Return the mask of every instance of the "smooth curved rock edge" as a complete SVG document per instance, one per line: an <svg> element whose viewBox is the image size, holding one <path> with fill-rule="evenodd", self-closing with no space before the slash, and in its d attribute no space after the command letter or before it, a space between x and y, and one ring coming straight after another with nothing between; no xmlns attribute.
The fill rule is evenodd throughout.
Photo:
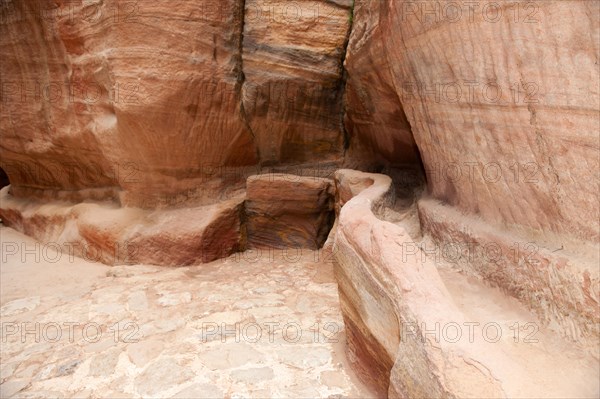
<svg viewBox="0 0 600 399"><path fill-rule="evenodd" d="M600 242L600 205L596 198L600 188L598 151L600 147L598 108L600 104L598 60L600 56L600 2L549 0L522 3L500 2L472 3L474 12L468 17L468 2L440 1L385 1L355 0L353 25L345 64L348 72L346 96L346 128L350 137L350 153L363 160L375 157L392 163L411 162L406 154L420 154L427 178L427 187L432 197L501 227L521 226L546 233L567 234L579 239ZM527 20L523 11L516 21L511 10L529 7L536 17ZM498 8L499 18L491 23L483 11L489 7ZM442 11L455 6L461 16L453 20ZM498 92L493 100L485 92L491 81ZM443 91L450 87L453 94L446 96ZM535 87L535 95L527 91Z"/></svg>
<svg viewBox="0 0 600 399"><path fill-rule="evenodd" d="M307 248L315 250L322 247L332 226L334 217L333 207L334 201L333 183L330 179L275 173L248 177L247 192L215 204L185 208L151 210L119 206L113 203L94 203L44 202L13 197L10 193L11 185L0 190L0 217L3 223L40 241L40 248L31 248L33 254L22 261L31 261L45 255L46 248L52 247L70 255L110 265L147 264L166 266L183 266L209 262L249 249L278 248ZM3 251L11 252L23 243L3 243Z"/></svg>
<svg viewBox="0 0 600 399"><path fill-rule="evenodd" d="M400 226L380 219L375 215L394 201L392 180L386 176L347 170L336 171L335 179L338 198L343 204L337 223L334 247L335 275L338 282L340 301L346 329L349 355L360 377L375 388L380 397L438 398L443 397L483 397L488 398L526 396L539 389L540 381L528 370L530 358L523 362L503 346L484 340L471 341L467 334L462 334L456 342L436 338L431 332L432 326L465 325L471 321L464 308L459 308L437 269L438 265L421 257L403 256L404 244L414 245L413 238ZM547 361L561 351L558 344L545 335L543 341L552 348L548 356L546 346L528 354ZM578 356L584 356L581 348L577 345ZM588 374L582 384L590 383ZM558 302L553 306L562 306L563 302Z"/></svg>
<svg viewBox="0 0 600 399"><path fill-rule="evenodd" d="M80 203L27 201L10 196L8 186L0 191L0 216L4 224L34 238L40 242L40 249L31 249L34 255L22 260L29 262L45 255L45 248L51 247L71 256L75 255L90 261L101 262L109 265L150 264L166 266L181 266L216 260L241 250L241 215L244 200L243 196L216 204L191 208L149 211L138 208L121 208L111 203ZM22 243L11 243L18 246Z"/></svg>
<svg viewBox="0 0 600 399"><path fill-rule="evenodd" d="M465 342L449 345L443 342L434 343L428 339L424 344L414 336L408 336L401 342L401 327L406 324L461 322L465 322L464 315L451 303L449 294L434 267L416 260L398 264L401 255L403 242L409 242L411 238L402 227L378 219L374 213L393 202L392 180L386 176L340 169L336 174L336 183L339 192L352 191L351 186L364 186L364 181L370 179L374 182L347 202L341 210L337 228L334 252L336 261L335 271L339 286L340 300L348 337L349 350L360 376L375 387L380 395L392 397L452 397L462 391L480 397L502 397L502 388L489 372L473 368L469 363L485 363L486 351L483 347ZM462 376L469 376L469 389L462 388Z"/></svg>

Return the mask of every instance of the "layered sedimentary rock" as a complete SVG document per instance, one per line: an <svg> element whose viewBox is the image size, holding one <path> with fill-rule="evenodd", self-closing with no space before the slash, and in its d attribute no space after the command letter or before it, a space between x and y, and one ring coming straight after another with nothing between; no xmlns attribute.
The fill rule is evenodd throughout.
<svg viewBox="0 0 600 399"><path fill-rule="evenodd" d="M281 174L268 174L248 177L245 210L247 238L249 248L308 248L317 249L322 247L334 222L334 189L332 180L315 177L304 177Z"/></svg>
<svg viewBox="0 0 600 399"><path fill-rule="evenodd" d="M3 2L0 49L2 57L2 167L9 175L14 196L73 199L112 199L140 207L192 203L196 198L214 202L225 186L242 185L246 177L235 173L239 166L265 163L340 161L344 132L340 122L344 116L350 159L379 164L418 164L421 154L433 196L500 226L521 226L534 234L549 231L597 242L599 238L595 223L600 213L594 195L598 188L597 131L599 4L583 1L475 5L451 2L356 1L353 13L351 1L254 2L205 0L196 4L89 2ZM346 63L348 75L344 107L342 100L345 83L341 66L347 35L352 24Z"/></svg>
<svg viewBox="0 0 600 399"><path fill-rule="evenodd" d="M16 195L31 195L44 189L70 191L114 186L123 189L120 200L126 204L146 206L179 201L178 196L215 195L215 192L197 194L207 168L253 164L257 160L252 138L240 115L240 34L242 21L238 1L230 0L219 4L225 12L214 14L206 7L211 4L182 3L174 7L172 2L132 3L107 2L99 3L72 2L67 5L33 1L8 3L2 27L1 51L3 60L2 158Z"/></svg>
<svg viewBox="0 0 600 399"><path fill-rule="evenodd" d="M356 1L353 12L353 29L349 41L345 63L347 74L345 97L346 106L344 120L349 142L349 162L366 163L376 166L388 164L405 167L409 165L419 164L419 153L412 134L411 127L403 110L401 100L396 91L391 75L392 71L390 63L394 61L385 56L384 40L386 33L380 25L381 12L388 6L384 1Z"/></svg>
<svg viewBox="0 0 600 399"><path fill-rule="evenodd" d="M445 321L461 322L462 317L447 299L447 292L433 265L422 263L417 257L401 263L403 244L411 242L411 238L402 227L378 220L374 213L394 203L392 181L385 176L343 170L336 172L336 183L347 191L354 191L357 195L342 207L336 237L335 250L336 266L335 271L339 286L341 304L348 335L348 345L363 379L376 386L381 396L402 397L452 397L457 393L448 387L449 384L466 385L444 370L456 369L476 380L481 397L500 397L502 391L497 381L485 372L468 373L469 365L460 359L454 359L450 347L435 349L433 342L419 340L418 336L405 335L402 330L406 324L419 326L423 320L433 324ZM477 354L476 348L463 343L462 348L472 357L481 361L481 353ZM347 183L364 187L363 190L352 190Z"/></svg>
<svg viewBox="0 0 600 399"><path fill-rule="evenodd" d="M600 335L600 310L597 305L600 292L600 271L597 266L600 262L597 247L568 243L562 248L554 248L543 242L534 242L524 236L499 230L440 202L430 199L421 199L418 206L421 225L438 244L436 248L447 249L447 258L456 259L455 263L465 274L479 276L492 285L501 287L532 309L545 324L555 326L568 341L587 344L593 352Z"/></svg>
<svg viewBox="0 0 600 399"><path fill-rule="evenodd" d="M597 222L600 212L597 200L600 139L597 135L600 79L597 65L600 52L600 4L587 1L551 1L524 3L492 3L356 0L354 25L346 62L349 75L347 127L358 139L357 146L368 146L383 156L393 147L387 140L409 143L408 126L402 115L406 115L424 163L430 192L436 198L498 225L523 227L533 234L551 232L597 242L600 238ZM390 156L395 160L406 158L406 151L393 151Z"/></svg>
<svg viewBox="0 0 600 399"><path fill-rule="evenodd" d="M340 160L343 151L342 104L342 61L349 28L350 1L303 1L291 5L284 1L257 2L204 0L199 2L95 2L11 1L2 3L0 51L2 66L1 167L8 173L15 196L79 201L87 199L111 199L125 205L148 207L214 202L225 188L237 184L241 188L248 174L238 168L256 165Z"/></svg>
<svg viewBox="0 0 600 399"><path fill-rule="evenodd" d="M189 207L150 210L134 207L122 207L110 202L84 202L76 204L65 201L23 200L12 195L8 186L0 190L0 218L3 223L37 239L46 247L109 265L136 264L140 263L167 266L182 266L209 262L247 249L280 248L301 248L318 249L322 247L334 223L334 187L331 179L283 174L267 174L248 177L246 194L241 192L232 198L208 205ZM13 243L12 249L17 248L21 243Z"/></svg>
<svg viewBox="0 0 600 399"><path fill-rule="evenodd" d="M9 194L9 187L0 190L1 209L0 214L2 222L40 241L41 247L31 249L36 257L46 256L48 249L60 251L65 255L82 257L87 260L111 265L134 264L151 264L167 266L182 266L202 263L225 257L243 249L241 226L244 196L211 205L167 210L145 210L138 208L119 207L108 203L80 203L75 205L64 202L29 201L25 203ZM19 247L23 243L11 243L3 242L3 250L10 251Z"/></svg>
<svg viewBox="0 0 600 399"><path fill-rule="evenodd" d="M409 235L401 223L393 224L376 217L394 202L392 180L385 176L340 169L336 174L337 191L352 194L340 211L333 253L336 260L335 269L351 358L362 379L376 387L381 397L537 397L547 392L566 397L594 397L600 388L596 380L597 360L579 346L561 341L553 331L540 327L535 316L526 311L523 305L505 295L448 268L444 270L437 258L429 258L425 250L420 250L420 240ZM536 326L534 339L522 341L514 332L515 324Z"/></svg>
<svg viewBox="0 0 600 399"><path fill-rule="evenodd" d="M597 201L600 141L598 116L600 77L597 65L600 54L600 4L583 1L516 3L417 2L401 1L372 2L357 0L346 62L348 78L346 127L356 139L349 148L358 154L386 154L374 130L394 132L395 137L407 137L409 125L426 171L428 199L422 200L419 209L423 230L439 249L454 246L467 250L460 262L462 271L503 289L535 311L547 325L555 325L566 338L584 344L598 341L600 278L597 271L600 205ZM408 152L395 150L390 157L401 162ZM390 109L406 117L407 125L401 117L390 119Z"/></svg>
<svg viewBox="0 0 600 399"><path fill-rule="evenodd" d="M351 0L329 1L306 0L295 2L280 0L259 1L249 0L245 2L245 20L243 36L243 68L244 72L243 105L249 126L255 136L261 160L267 164L282 163L322 162L340 159L343 154L342 99L344 88L342 63L345 53L345 43L350 30Z"/></svg>

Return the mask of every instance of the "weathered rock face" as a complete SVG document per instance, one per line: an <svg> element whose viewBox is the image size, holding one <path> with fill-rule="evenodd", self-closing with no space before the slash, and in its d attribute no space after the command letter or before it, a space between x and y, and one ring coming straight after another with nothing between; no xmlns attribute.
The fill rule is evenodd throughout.
<svg viewBox="0 0 600 399"><path fill-rule="evenodd" d="M436 207L423 200L419 209L423 229L440 245L493 247L501 265L489 266L489 256L472 254L478 261L462 269L505 289L537 312L543 320L557 322L564 335L577 342L596 336L597 310L598 274L592 265L597 263L599 205L597 201L599 160L596 155L600 144L598 135L599 77L597 66L599 55L600 7L597 3L578 1L566 2L552 1L524 4L519 3L499 7L497 3L468 4L448 2L356 2L354 26L347 55L349 108L346 123L358 137L371 137L372 126L402 126L386 120L388 106L406 114L425 166L428 189L432 197L452 207ZM358 99L356 110L373 109L372 113L353 114L352 103ZM374 68L371 56L376 51L381 69ZM373 84L374 76L383 80L386 84ZM404 154L398 151L393 156L401 160ZM465 213L474 217L449 216ZM475 45L474 38L486 45Z"/></svg>
<svg viewBox="0 0 600 399"><path fill-rule="evenodd" d="M457 258L453 265L468 275L477 276L494 286L500 287L533 310L544 325L553 325L568 341L588 345L593 352L600 335L600 310L596 299L600 293L600 271L597 266L600 261L597 246L564 241L563 249L557 251L546 243L536 243L528 237L514 233L508 234L459 211L432 199L421 199L418 206L421 226L437 244L437 248L451 249L448 258Z"/></svg>
<svg viewBox="0 0 600 399"><path fill-rule="evenodd" d="M334 189L332 180L314 177L304 177L280 174L270 174L249 177L247 184L247 199L245 205L245 209L248 243L249 248L308 248L317 249L322 247L333 224L335 216L334 211Z"/></svg>
<svg viewBox="0 0 600 399"><path fill-rule="evenodd" d="M2 156L16 195L34 193L37 189L74 190L115 186L124 190L122 202L149 206L166 197L197 188L203 166L247 165L257 162L251 136L240 116L239 55L241 20L237 1L229 0L220 5L227 11L216 17L197 4L174 4L165 2L120 4L109 2L87 6L73 2L68 6L54 6L49 2L10 2L7 21L2 24L3 100L2 128L3 132ZM212 83L220 85L220 89L208 95ZM51 17L41 19L40 14L49 9Z"/></svg>
<svg viewBox="0 0 600 399"><path fill-rule="evenodd" d="M600 239L597 223L600 213L597 201L600 139L597 135L600 79L597 66L600 50L600 4L587 1L549 1L529 3L495 3L384 1L357 0L354 22L346 64L349 72L347 128L357 138L356 146L369 148L398 162L410 158L410 152L387 142L410 143L405 114L421 154L427 174L429 190L434 197L497 224L522 227L535 234L547 231L595 241Z"/></svg>
<svg viewBox="0 0 600 399"><path fill-rule="evenodd" d="M345 51L345 43L349 32L352 0L291 2L283 0L271 0L267 1L247 0L245 17L243 47L243 68L245 79L243 87L243 106L250 127L255 136L261 161L267 164L286 162L323 162L339 159L343 154L342 99L344 84L342 76L342 63Z"/></svg>
<svg viewBox="0 0 600 399"><path fill-rule="evenodd" d="M432 196L498 225L522 227L535 235L545 230L598 242L600 238L595 222L600 214L594 195L598 189L596 149L600 146L597 135L599 4L585 1L471 5L451 2L355 1L353 23L350 17L352 1L217 1L193 2L116 3L11 1L3 2L0 47L2 69L1 164L10 177L14 196L71 199L115 199L126 205L146 207L189 204L195 200L215 201L226 187L243 184L246 175L237 168L259 164L341 162L344 140L349 147L347 163L418 164L422 155ZM353 25L346 60L347 84L341 66L351 21ZM486 45L476 46L473 37Z"/></svg>
<svg viewBox="0 0 600 399"><path fill-rule="evenodd" d="M322 1L302 2L294 8L282 0L262 3L237 0L195 2L100 2L3 2L0 49L2 60L2 116L0 120L2 166L10 177L13 195L24 197L63 198L78 201L85 199L118 199L125 205L149 207L187 203L195 199L216 200L225 186L242 185L247 175L235 172L240 166L339 159L343 151L343 129L341 123L342 57L349 26L349 1L333 3Z"/></svg>
<svg viewBox="0 0 600 399"><path fill-rule="evenodd" d="M337 226L334 250L336 275L350 354L363 380L375 386L381 397L499 397L539 397L550 391L562 397L595 397L600 387L597 381L597 360L591 356L594 351L573 343L565 343L516 300L456 271L453 266L440 261L429 244L424 251L420 238L409 235L404 222L392 223L377 218L394 200L392 181L387 176L342 170L336 172L336 185L343 201L347 201L341 210ZM574 294L570 304L565 303L568 299L553 298L538 292L538 299L558 308L578 310L562 316L575 330L587 325L591 346L597 348L597 331L591 332L598 319L591 307L580 308L579 297L589 293L589 287L577 287L575 282L569 288ZM515 279L522 283L521 290L531 292L547 283L541 276L555 266L551 254L539 254L539 275L531 278L524 276L535 271L519 272L501 262L503 270L490 273L516 274ZM535 327L535 339L523 341L514 334L515 323ZM563 265L566 278L577 280L575 267ZM475 231L470 234L490 240L498 239L488 232ZM437 210L436 220L450 217ZM560 377L565 372L570 374L569 378ZM481 240L474 245L483 247Z"/></svg>
<svg viewBox="0 0 600 399"><path fill-rule="evenodd" d="M63 202L31 201L25 202L10 195L7 187L0 191L1 210L0 215L3 223L39 240L44 246L36 251L37 256L44 255L50 250L56 250L70 256L75 255L94 262L102 262L109 265L148 264L168 266L178 266L204 263L228 256L243 249L241 225L244 196L215 204L189 208L162 210L144 210L137 208L117 207L111 204L81 203L74 205ZM5 243L4 249L8 251L20 247L21 243Z"/></svg>
<svg viewBox="0 0 600 399"><path fill-rule="evenodd" d="M336 273L350 350L360 374L386 397L539 397L541 387L557 396L598 396L597 363L579 350L582 345L597 350L600 286L598 270L599 164L598 109L600 105L600 3L588 1L490 2L371 0L229 0L121 2L6 0L1 4L0 39L1 72L0 165L12 184L0 192L0 216L7 224L67 252L112 264L131 263L183 265L209 261L249 247L321 247L337 213L339 217L328 247L337 260ZM321 163L332 169L342 164L363 168L402 167L410 172L425 168L429 196L411 210L423 228L382 221L376 215L395 200L390 178L344 170L337 173L335 190L329 179L268 175L249 178L246 199L240 196L247 175ZM463 325L500 316L489 309L502 311L507 321L518 308L521 323L537 322L575 343L565 350L546 330L540 347L514 348L509 335L497 345L467 341L470 333L453 342L428 337L433 326ZM423 260L423 251L407 252L423 242L467 248L457 265L443 272L438 261ZM502 309L494 294L484 283L499 287L517 303ZM583 368L572 360L585 359Z"/></svg>
<svg viewBox="0 0 600 399"><path fill-rule="evenodd" d="M303 248L318 249L322 247L335 220L333 180L316 177L304 177L286 174L267 174L248 177L246 195L242 191L232 198L204 206L149 210L133 207L123 207L110 203L72 203L60 201L23 200L12 195L8 186L0 190L0 218L2 222L39 240L46 248L59 250L71 256L76 255L86 259L111 265L134 264L138 263L169 266L180 266L205 263L248 249L279 248Z"/></svg>
<svg viewBox="0 0 600 399"><path fill-rule="evenodd" d="M385 55L384 41L386 33L380 25L380 14L388 5L383 1L355 1L353 27L349 42L345 65L347 72L345 126L349 136L349 158L354 161L359 160L375 165L388 164L402 166L419 163L419 153L412 134L411 127L403 111L401 100L393 86L391 61Z"/></svg>
<svg viewBox="0 0 600 399"><path fill-rule="evenodd" d="M383 159L400 164L411 159L411 131L426 172L430 199L421 199L418 210L423 231L437 249L453 246L462 250L458 267L465 274L501 288L534 312L542 327L553 326L564 338L597 352L598 297L600 280L597 270L600 208L596 199L600 181L598 117L600 79L597 65L600 54L600 4L586 1L518 3L494 3L387 1L357 0L346 62L348 73L346 127L351 137L349 155L381 163ZM429 265L399 262L406 254L395 245L414 245L390 226L386 227L387 248L379 231L385 228L358 209L352 219L345 206L342 210L337 236L341 298L347 326L361 361L358 367L365 371L387 369L391 358L383 325L391 324L388 304L401 297L395 312L405 322L424 320L430 327L433 320L465 320L452 306L439 313L424 303L444 302L448 296ZM464 396L462 383L450 382L454 376L429 377L426 370L439 368L439 362L455 362L442 345L440 357L424 345L408 340L399 350L403 355L390 371L389 396ZM434 294L411 309L411 299L422 294L418 276L408 276L415 267L431 279L427 285ZM492 397L522 384L509 378L499 387L482 380L480 396ZM382 304L383 313L371 318L370 300ZM361 235L358 223L369 223L372 227ZM357 190L349 188L342 201Z"/></svg>

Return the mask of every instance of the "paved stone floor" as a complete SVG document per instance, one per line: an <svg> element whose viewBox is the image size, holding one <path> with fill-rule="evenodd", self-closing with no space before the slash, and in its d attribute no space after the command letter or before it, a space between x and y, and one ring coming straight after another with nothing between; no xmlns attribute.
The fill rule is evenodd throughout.
<svg viewBox="0 0 600 399"><path fill-rule="evenodd" d="M96 398L147 397L207 398L336 397L370 397L369 391L357 381L349 367L344 348L344 331L331 264L321 252L305 251L300 256L295 252L249 252L201 266L176 268L165 268L141 265L109 267L57 252L51 243L39 243L7 227L0 227L2 246L0 313L1 322L0 379L0 397L92 397Z"/></svg>

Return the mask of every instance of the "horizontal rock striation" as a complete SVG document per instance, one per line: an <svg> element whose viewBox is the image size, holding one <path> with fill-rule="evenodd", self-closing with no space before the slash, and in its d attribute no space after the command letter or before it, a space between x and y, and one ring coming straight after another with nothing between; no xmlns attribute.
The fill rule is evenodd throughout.
<svg viewBox="0 0 600 399"><path fill-rule="evenodd" d="M206 0L174 5L169 1L123 3L111 0L103 2L10 1L3 5L0 26L0 54L2 67L0 167L8 173L13 196L49 200L109 200L127 206L148 208L215 203L232 184L242 189L248 174L236 172L253 165L300 164L314 162L341 162L343 154L342 99L344 45L350 29L350 1L302 1L291 4L285 1Z"/></svg>
<svg viewBox="0 0 600 399"><path fill-rule="evenodd" d="M600 188L598 151L600 147L598 111L600 104L600 76L597 65L600 54L600 3L587 1L548 1L528 3L494 3L383 1L357 0L346 64L349 73L346 127L357 139L354 143L359 150L402 163L410 152L396 150L411 143L410 128L425 167L428 188L433 197L498 226L521 226L536 234L562 234L596 243L600 240L597 221L600 217L600 203L595 199Z"/></svg>
<svg viewBox="0 0 600 399"><path fill-rule="evenodd" d="M332 179L305 177L288 174L267 174L248 177L247 193L238 193L231 198L211 205L166 209L150 210L134 207L121 207L109 202L99 202L74 204L64 201L23 200L12 195L8 186L0 190L0 216L2 223L37 239L45 247L51 247L66 254L112 265L141 263L168 266L183 266L210 262L247 249L286 248L320 249L327 238L335 219L334 204L335 193Z"/></svg>
<svg viewBox="0 0 600 399"><path fill-rule="evenodd" d="M382 14L388 6L382 1L370 1L356 0L353 12L353 28L350 37L345 62L347 73L344 123L349 139L348 163L366 163L373 166L382 165L392 165L397 166L420 165L419 151L414 140L410 125L402 107L401 97L393 86L391 59L386 56L384 44L387 33L381 25Z"/></svg>
<svg viewBox="0 0 600 399"><path fill-rule="evenodd" d="M247 239L247 243L250 248L308 248L317 249L322 247L334 222L334 188L332 180L314 177L304 177L281 174L268 174L249 177L247 183L247 199L245 203L245 216Z"/></svg>
<svg viewBox="0 0 600 399"><path fill-rule="evenodd" d="M402 225L380 220L377 215L393 202L392 180L385 176L340 169L336 174L338 193L351 193L352 197L341 208L334 244L335 274L338 281L341 305L348 336L348 349L361 378L375 387L381 397L536 397L549 390L560 395L593 397L599 388L595 380L597 361L577 346L561 343L551 332L543 331L535 346L518 346L511 335L503 338L477 337L460 329L468 325L478 325L485 320L508 330L513 320L533 322L536 317L524 311L521 304L478 283L473 283L451 269L442 272L440 263L426 258L424 251L409 251L421 243L410 236ZM565 367L571 373L568 384L561 383ZM444 335L449 326L454 326L460 334ZM503 308L505 300L511 305Z"/></svg>
<svg viewBox="0 0 600 399"><path fill-rule="evenodd" d="M82 203L74 205L63 202L52 202L30 201L26 204L8 194L8 187L0 190L0 217L3 223L37 239L41 247L32 249L34 254L23 260L28 262L45 255L48 247L66 255L81 257L89 261L100 262L110 265L151 264L166 266L182 266L210 262L242 250L241 231L241 216L244 198L240 197L217 204L190 208L151 211L138 208L117 207L108 203ZM22 243L3 242L3 249L9 250L13 244L15 249Z"/></svg>
<svg viewBox="0 0 600 399"><path fill-rule="evenodd" d="M342 62L345 56L345 43L349 34L352 0L327 1L307 0L292 2L285 0L246 0L242 58L244 78L242 91L243 107L249 126L255 137L261 161L265 164L319 162L341 160L343 153L342 100L344 89Z"/></svg>
<svg viewBox="0 0 600 399"><path fill-rule="evenodd" d="M465 273L483 278L489 284L499 287L519 300L535 312L545 325L555 325L567 341L576 342L589 346L591 353L595 353L600 335L600 309L598 305L600 294L600 272L597 267L600 262L600 256L593 246L584 246L579 243L567 243L560 248L550 247L547 242L535 241L519 232L500 230L431 199L421 199L418 206L421 225L436 244L436 248L446 248L450 258Z"/></svg>
<svg viewBox="0 0 600 399"><path fill-rule="evenodd" d="M2 30L0 48L3 61L2 166L8 172L14 196L52 196L53 192L71 192L75 201L86 195L81 189L115 187L103 197L128 205L146 207L180 202L182 194L188 197L214 197L217 190L202 190L198 188L206 179L202 172L208 167L214 168L255 164L257 160L252 136L240 116L239 55L241 20L237 0L218 2L223 13L210 13L209 4L186 3L173 7L171 2L131 3L107 2L88 4L77 2L56 5L49 2L11 2L7 17L0 26ZM44 13L51 12L51 17L40 17Z"/></svg>

